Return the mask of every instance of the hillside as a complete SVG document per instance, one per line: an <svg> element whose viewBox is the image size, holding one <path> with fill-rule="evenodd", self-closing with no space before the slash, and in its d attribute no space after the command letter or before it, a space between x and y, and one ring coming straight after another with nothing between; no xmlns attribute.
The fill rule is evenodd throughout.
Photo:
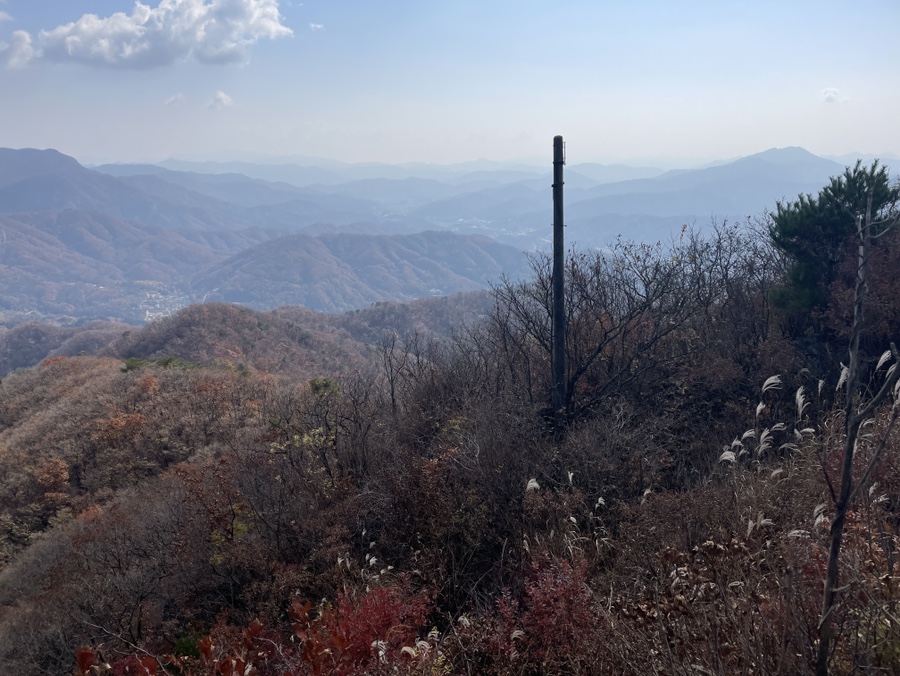
<svg viewBox="0 0 900 676"><path fill-rule="evenodd" d="M360 308L371 303L453 293L483 288L504 273L520 275L523 258L513 249L482 239L419 233L429 222L401 216L382 206L426 185L441 195L465 192L466 186L451 186L431 180L380 181L356 183L336 193L318 186L307 189L235 175L207 175L166 170L160 167L113 165L92 170L55 151L3 150L0 154L0 320L9 327L23 321L52 320L69 325L94 319L137 323L167 314L196 300L239 301L260 309L295 303L330 311Z"/></svg>
<svg viewBox="0 0 900 676"><path fill-rule="evenodd" d="M836 314L823 313L832 335L792 343L782 332L783 315L769 304L772 289L784 282L782 266L766 240L732 227L704 238L689 232L676 250L623 243L573 259L567 344L574 384L562 435L548 419L549 367L547 307L540 302L547 274L501 284L495 301L488 294L381 304L336 316L288 306L268 313L220 303L197 305L115 337L99 357L59 355L3 377L0 387L0 659L16 674L67 673L77 655L83 675L95 661L126 673L145 659L200 676L244 660L263 673L305 676L337 664L344 673L472 671L498 676L526 673L678 673L684 663L715 673L807 673L814 663L834 485L840 471L842 394L834 390L838 361L823 372L817 354L837 354ZM880 637L897 640L896 626L884 623L876 636L865 631L894 601L892 552L900 545L893 510L900 496L900 473L893 459L899 443L889 401L875 410L858 447L857 481L869 481L848 517L840 564L847 589L833 613L846 632L835 639L834 670L862 661L890 674L897 662ZM64 338L24 326L5 333L37 344ZM872 289L876 308L897 291ZM835 285L828 303L839 309L845 289ZM894 378L886 360L871 382ZM886 453L865 475L883 438ZM95 324L95 338L120 327ZM461 332L464 317L483 315Z"/></svg>
<svg viewBox="0 0 900 676"><path fill-rule="evenodd" d="M0 216L0 311L8 324L51 319L67 324L97 319L138 323L169 313L192 302L217 300L240 303L263 310L283 305L301 305L315 310L335 312L365 307L371 303L403 300L483 289L503 275L520 276L527 270L527 260L521 252L483 237L431 232L411 235L374 235L358 233L300 234L271 239L272 231L260 230L221 233L177 232L142 225L91 212L65 211Z"/></svg>
<svg viewBox="0 0 900 676"><path fill-rule="evenodd" d="M159 319L138 330L129 331L99 351L102 355L114 356L120 359L145 360L149 361L166 358L204 365L272 372L301 381L321 375L336 376L364 368L371 356L372 348L329 325L328 317L320 326L302 315L288 319L273 313L261 313L245 307L220 303L209 303L188 307L169 317Z"/></svg>
<svg viewBox="0 0 900 676"><path fill-rule="evenodd" d="M321 374L338 375L362 367L381 347L386 336L396 335L401 341L412 336L423 342L447 339L461 334L487 317L494 306L494 295L486 290L439 297L418 299L407 303L381 301L365 308L339 314L327 314L296 306L284 306L268 312L260 312L246 307L216 303L192 305L139 327L122 323L98 322L66 327L44 322L23 322L10 329L0 328L0 378L15 370L34 366L48 358L89 355L141 360L173 359L196 364L274 372L301 380Z"/></svg>
<svg viewBox="0 0 900 676"><path fill-rule="evenodd" d="M465 237L448 233L426 232L414 235L370 236L344 233L317 236L292 235L262 244L242 252L194 277L191 283L194 294L208 299L235 302L262 309L285 305L300 305L322 311L341 311L361 307L383 300L408 300L420 297L444 295L484 288L505 273L518 278L527 268L527 260L521 252L483 237Z"/></svg>
<svg viewBox="0 0 900 676"><path fill-rule="evenodd" d="M184 289L184 280L198 268L224 259L227 255L268 238L272 234L261 229L236 232L180 231L123 220L103 213L69 209L61 211L46 211L0 216L0 312L8 324L51 318L64 323L95 319L108 319L138 323L157 313L170 311L189 302Z"/></svg>
<svg viewBox="0 0 900 676"><path fill-rule="evenodd" d="M37 322L23 322L11 329L0 328L0 379L15 370L35 366L46 358L58 356L96 355L135 327L127 324L104 322L92 322L80 327L62 327L56 324Z"/></svg>

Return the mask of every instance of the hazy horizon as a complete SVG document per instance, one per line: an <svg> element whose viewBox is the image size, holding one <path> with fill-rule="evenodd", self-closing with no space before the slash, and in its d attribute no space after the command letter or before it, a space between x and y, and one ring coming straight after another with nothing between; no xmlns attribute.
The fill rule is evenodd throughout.
<svg viewBox="0 0 900 676"><path fill-rule="evenodd" d="M643 1L619 5L578 0L560 1L420 3L398 0L386 6L352 0L146 0L0 0L0 146L54 148L85 162L157 162L167 158L223 160L303 156L350 162L457 163L484 157L494 161L545 164L555 133L566 137L570 163L593 162L674 168L694 167L782 147L799 146L819 156L896 156L900 149L900 129L893 120L900 105L900 47L892 33L900 21L900 5L888 0L727 3ZM865 49L850 41L847 36L865 36Z"/></svg>
<svg viewBox="0 0 900 676"><path fill-rule="evenodd" d="M211 155L190 156L150 157L133 160L123 160L116 157L71 155L58 148L26 146L17 149L55 150L72 157L84 166L90 168L108 165L164 165L168 162L183 162L189 164L201 164L224 165L233 164L318 166L339 165L352 166L381 165L413 168L417 165L437 167L461 167L472 164L471 171L518 168L533 170L550 170L553 155L549 151L545 157L506 159L478 157L451 162L366 160L354 162L328 157L300 155L267 155L255 153L231 153L224 151ZM661 170L665 171L702 169L725 164L747 157L774 150L783 150L799 146L788 146L783 148L768 148L735 157L707 158L580 158L574 159L567 153L567 165L590 164ZM849 165L860 159L867 163L876 158L891 166L900 160L900 155L892 153L848 153L844 155L816 155L822 158Z"/></svg>

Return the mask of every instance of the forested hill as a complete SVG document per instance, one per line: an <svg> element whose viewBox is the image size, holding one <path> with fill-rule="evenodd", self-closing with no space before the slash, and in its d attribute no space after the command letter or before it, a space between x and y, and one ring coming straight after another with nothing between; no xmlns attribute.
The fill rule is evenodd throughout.
<svg viewBox="0 0 900 676"><path fill-rule="evenodd" d="M506 274L518 278L524 275L528 263L523 253L482 236L461 236L446 232L431 231L412 235L366 235L343 233L314 236L299 234L281 238L252 247L208 269L191 280L192 289L211 300L228 300L261 309L282 305L298 305L326 311L341 311L363 307L385 299L407 300L483 289Z"/></svg>
<svg viewBox="0 0 900 676"><path fill-rule="evenodd" d="M417 336L423 340L447 339L484 319L492 310L495 301L489 291L480 291L401 302L380 302L363 309L345 313L321 313L298 306L287 306L264 312L237 305L212 302L192 305L141 327L109 322L95 322L82 326L66 327L40 322L25 322L11 329L0 329L0 377L14 370L34 366L46 358L93 355L142 360L169 358L209 366L222 366L275 372L301 379L325 374L333 376L357 369L383 341L384 335Z"/></svg>

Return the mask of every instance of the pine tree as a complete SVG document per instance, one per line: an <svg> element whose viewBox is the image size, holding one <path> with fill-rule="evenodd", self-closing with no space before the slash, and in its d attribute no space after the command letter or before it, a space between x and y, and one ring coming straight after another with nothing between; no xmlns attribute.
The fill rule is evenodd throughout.
<svg viewBox="0 0 900 676"><path fill-rule="evenodd" d="M829 333L821 317L829 303L829 287L836 277L841 263L846 258L855 254L855 238L858 220L864 217L870 192L873 198L873 214L875 218L898 199L900 187L890 185L889 171L876 160L870 167L864 168L861 161L830 181L817 195L799 195L795 201L778 203L768 229L773 243L792 260L786 283L773 291L773 302L783 313L785 331L794 339L813 333L827 340Z"/></svg>

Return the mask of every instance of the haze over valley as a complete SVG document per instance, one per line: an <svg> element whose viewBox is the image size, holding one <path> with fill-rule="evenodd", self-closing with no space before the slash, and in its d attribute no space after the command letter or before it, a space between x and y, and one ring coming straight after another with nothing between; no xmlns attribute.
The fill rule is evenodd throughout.
<svg viewBox="0 0 900 676"><path fill-rule="evenodd" d="M530 272L525 252L547 250L551 227L550 173L546 166L481 161L454 165L352 164L309 160L307 164L197 163L171 160L157 165L114 164L88 167L54 150L1 149L0 158L0 310L5 325L44 319L67 324L95 320L141 323L197 301L226 301L262 310L293 304L320 311L341 312L383 301L399 301L485 289L506 275L517 280ZM783 148L699 169L668 171L654 168L582 163L565 167L566 241L577 248L606 247L619 236L650 242L673 238L685 225L702 230L719 223L759 218L779 200L814 191L844 166L797 148Z"/></svg>

